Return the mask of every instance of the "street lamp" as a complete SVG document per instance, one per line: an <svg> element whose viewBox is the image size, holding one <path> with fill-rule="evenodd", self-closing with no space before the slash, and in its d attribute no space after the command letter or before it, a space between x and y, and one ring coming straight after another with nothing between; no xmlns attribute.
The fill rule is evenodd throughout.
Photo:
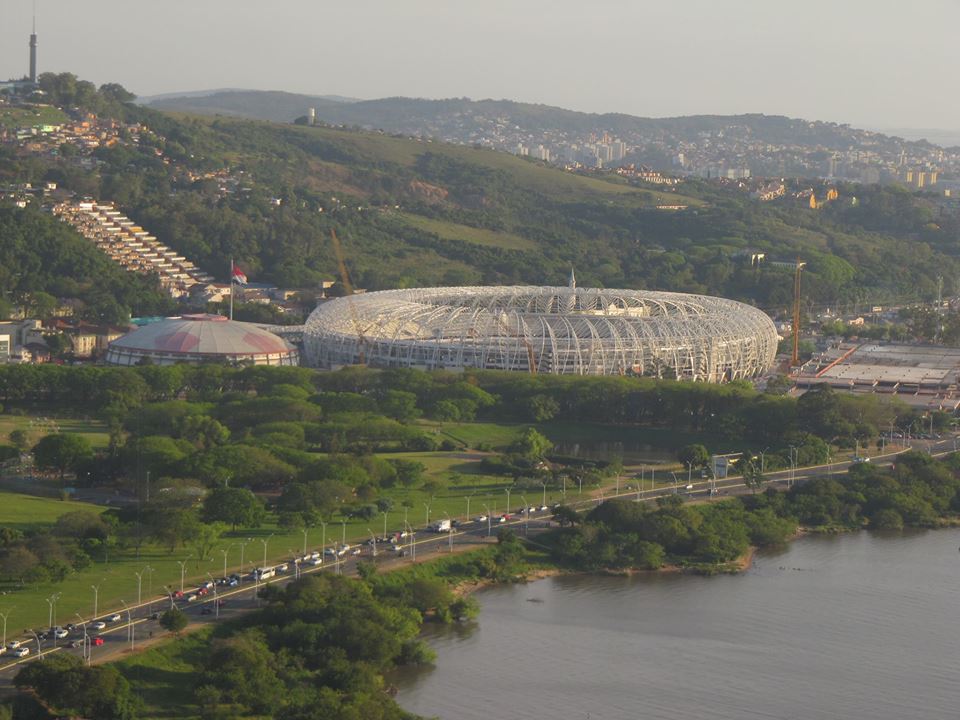
<svg viewBox="0 0 960 720"><path fill-rule="evenodd" d="M95 620L98 615L98 595L100 586L103 582L90 586L94 593L94 607L93 616Z"/></svg>
<svg viewBox="0 0 960 720"><path fill-rule="evenodd" d="M142 601L142 592L141 594L142 586L142 576L145 571L146 573L146 568L139 572L134 571L134 575L136 576L138 583L137 605L139 606Z"/></svg>
<svg viewBox="0 0 960 720"><path fill-rule="evenodd" d="M383 524L383 537L386 538L387 536L387 524L388 514L385 510L383 513L382 511L384 523Z"/></svg>
<svg viewBox="0 0 960 720"><path fill-rule="evenodd" d="M524 495L521 495L521 499L523 503L524 529L524 535L526 536L528 533L528 520L530 512L530 506L526 500Z"/></svg>
<svg viewBox="0 0 960 720"><path fill-rule="evenodd" d="M175 561L180 565L181 572L180 585L180 591L182 595L184 591L184 583L185 569L190 556L188 555L183 561L179 560Z"/></svg>
<svg viewBox="0 0 960 720"><path fill-rule="evenodd" d="M487 537L490 537L492 532L491 529L491 512L489 508L486 504L483 504L485 511L487 519L488 530Z"/></svg>
<svg viewBox="0 0 960 720"><path fill-rule="evenodd" d="M263 563L262 567L265 569L267 566L267 546L269 541L273 536L273 532L266 538L260 538L261 543L262 541L264 553L263 558Z"/></svg>
<svg viewBox="0 0 960 720"><path fill-rule="evenodd" d="M412 562L415 563L416 559L416 537L412 527L408 525L408 529L411 537L411 544Z"/></svg>
<svg viewBox="0 0 960 720"><path fill-rule="evenodd" d="M213 577L208 572L207 574L208 577L213 584L214 602L214 607L215 619L219 619L219 606L217 589L217 585Z"/></svg>
<svg viewBox="0 0 960 720"><path fill-rule="evenodd" d="M765 453L769 450L769 446L762 451L760 451L761 467L761 474L765 472Z"/></svg>
<svg viewBox="0 0 960 720"><path fill-rule="evenodd" d="M449 549L452 554L453 550L453 527L452 522L448 513L444 513L446 520L447 518L448 532L448 543Z"/></svg>
<svg viewBox="0 0 960 720"><path fill-rule="evenodd" d="M507 503L506 507L506 511L509 515L510 509L510 498L511 488L507 487L509 488L505 488L506 497Z"/></svg>
<svg viewBox="0 0 960 720"><path fill-rule="evenodd" d="M37 646L37 652L42 662L43 658L44 659L41 647L39 636L34 629L27 628L23 632L32 634L34 636Z"/></svg>
<svg viewBox="0 0 960 720"><path fill-rule="evenodd" d="M252 538L248 538L244 541L236 543L241 547L239 571L238 572L240 578L239 582L242 583L243 578L244 558L245 545L252 541Z"/></svg>
<svg viewBox="0 0 960 720"><path fill-rule="evenodd" d="M375 533L368 527L367 529L371 536L372 558L376 558L377 554L376 539Z"/></svg>
<svg viewBox="0 0 960 720"><path fill-rule="evenodd" d="M321 520L322 532L322 536L321 557L325 553L326 547L326 529L327 523L322 521Z"/></svg>
<svg viewBox="0 0 960 720"><path fill-rule="evenodd" d="M127 635L131 645L131 650L134 650L135 641L133 633L134 633L134 626L132 622L132 618L129 606L121 599L120 601L126 611L128 623L127 624Z"/></svg>
<svg viewBox="0 0 960 720"><path fill-rule="evenodd" d="M223 556L224 565L223 566L223 578L226 579L227 577L227 561L229 550L232 546L232 545L225 549L219 549Z"/></svg>
<svg viewBox="0 0 960 720"><path fill-rule="evenodd" d="M425 502L423 504L426 510L425 519L425 527L429 527L430 511L430 504Z"/></svg>
<svg viewBox="0 0 960 720"><path fill-rule="evenodd" d="M308 528L305 527L302 532L304 537L302 557L306 555L308 539Z"/></svg>
<svg viewBox="0 0 960 720"><path fill-rule="evenodd" d="M53 646L56 647L56 639L57 641L56 633L52 631L55 626L56 611L55 611L57 602L63 593L53 593L49 598L46 599L49 606L49 627L53 636Z"/></svg>
<svg viewBox="0 0 960 720"><path fill-rule="evenodd" d="M87 631L87 623L79 613L75 613L76 617L80 620L80 624L82 628L84 639L82 649L82 656L88 666L90 663L90 640Z"/></svg>
<svg viewBox="0 0 960 720"><path fill-rule="evenodd" d="M471 496L467 495L469 496L465 496L466 504L466 519L469 520L470 518L470 508Z"/></svg>
<svg viewBox="0 0 960 720"><path fill-rule="evenodd" d="M541 505L545 508L547 504L546 501L546 491L547 483L543 481L542 486L543 490L542 501Z"/></svg>
<svg viewBox="0 0 960 720"><path fill-rule="evenodd" d="M7 623L8 617L15 607L10 608L12 609L5 611L7 612L0 613L0 617L2 617L3 621L3 634L2 647L6 647L6 643Z"/></svg>

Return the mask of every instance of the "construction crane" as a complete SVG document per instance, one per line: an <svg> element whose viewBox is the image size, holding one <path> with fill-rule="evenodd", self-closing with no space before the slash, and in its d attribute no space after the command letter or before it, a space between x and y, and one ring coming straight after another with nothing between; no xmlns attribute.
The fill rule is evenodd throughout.
<svg viewBox="0 0 960 720"><path fill-rule="evenodd" d="M362 365L366 364L365 350L366 340L363 327L361 323L352 299L354 291L345 262L343 251L335 230L331 229L331 240L336 258L341 282L344 287L346 300L355 332L358 338L358 364Z"/></svg>
<svg viewBox="0 0 960 720"><path fill-rule="evenodd" d="M795 367L799 366L799 343L800 321L800 306L801 272L806 263L801 261L798 256L795 264L792 330L793 340L792 349L791 366Z"/></svg>

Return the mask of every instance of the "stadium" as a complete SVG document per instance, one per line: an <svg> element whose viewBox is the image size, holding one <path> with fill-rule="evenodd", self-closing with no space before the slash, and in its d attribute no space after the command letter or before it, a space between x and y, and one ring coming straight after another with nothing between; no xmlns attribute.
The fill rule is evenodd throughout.
<svg viewBox="0 0 960 720"><path fill-rule="evenodd" d="M166 319L145 325L110 343L105 359L108 364L129 366L150 362L157 365L183 363L224 362L232 364L275 365L299 365L299 354L296 348L281 338L253 324L231 320L219 315L197 314Z"/></svg>
<svg viewBox="0 0 960 720"><path fill-rule="evenodd" d="M382 291L349 296L324 303L311 314L304 327L304 364L329 369L356 363L382 368L459 369L474 368L557 374L600 375L634 374L714 382L757 376L772 366L779 340L773 322L762 311L735 301L714 297L677 293L577 288L572 279L569 287L457 287Z"/></svg>

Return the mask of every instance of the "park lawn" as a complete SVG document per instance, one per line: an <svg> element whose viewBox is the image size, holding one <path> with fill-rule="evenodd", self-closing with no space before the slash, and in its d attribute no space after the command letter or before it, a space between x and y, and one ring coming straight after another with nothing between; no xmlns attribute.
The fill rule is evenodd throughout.
<svg viewBox="0 0 960 720"><path fill-rule="evenodd" d="M82 510L99 514L104 512L106 508L88 503L68 501L0 491L0 526L10 527L22 531L37 529L54 524L57 518L66 513Z"/></svg>
<svg viewBox="0 0 960 720"><path fill-rule="evenodd" d="M75 418L44 413L38 410L37 414L23 415L0 414L0 444L5 444L9 442L9 433L17 429L26 431L30 444L34 444L45 435L58 432L80 434L87 438L94 448L100 448L107 447L109 443L109 434L104 422L90 418Z"/></svg>
<svg viewBox="0 0 960 720"><path fill-rule="evenodd" d="M473 448L481 444L489 444L494 450L502 451L519 437L527 427L531 427L533 423L509 423L472 422L468 423L428 423L439 429L440 434Z"/></svg>

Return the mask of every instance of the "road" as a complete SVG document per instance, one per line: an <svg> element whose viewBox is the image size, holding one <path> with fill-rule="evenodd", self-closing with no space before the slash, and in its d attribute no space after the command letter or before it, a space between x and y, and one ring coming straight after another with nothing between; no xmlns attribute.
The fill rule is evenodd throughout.
<svg viewBox="0 0 960 720"><path fill-rule="evenodd" d="M370 545L362 545L360 555L347 554L339 562L325 555L323 565L290 566L290 571L263 583L245 577L238 587L218 586L214 592L193 602L163 596L129 608L129 622L127 608L102 613L101 619L119 613L123 618L110 624L102 631L93 631L89 626L95 619L85 618L88 637L103 639L103 645L89 647L91 663L102 663L120 659L166 637L166 633L151 616L175 604L189 616L191 627L236 617L259 607L258 591L263 584L284 585L299 576L319 572L337 572L355 576L358 560L374 560ZM429 560L443 554L476 548L496 541L496 532L503 527L510 527L525 535L542 532L552 526L551 512L538 510L527 518L515 515L503 521L479 522L475 520L462 524L451 531L438 533L422 530L402 541L401 552L394 551L393 546L379 544L375 560L380 572L387 572L412 562ZM678 494L697 500L719 499L752 492L739 476L712 481L696 479L689 489L683 484L646 490L636 489L605 495L601 492L567 504L582 509L616 497L651 503L660 497ZM10 690L13 678L22 664L46 657L55 652L68 652L83 658L83 647L71 648L65 644L75 640L83 642L84 632L79 626L67 639L40 641L34 636L16 636L32 651L25 658L13 659L9 650L0 659L8 661L0 666L0 692ZM825 465L766 474L767 484L781 487L845 471L855 463L839 462ZM955 451L957 439L951 437L944 440L914 442L915 447L936 456ZM869 459L871 464L888 465L910 447L897 447L894 451ZM218 609L215 601L224 601ZM192 584L186 590L197 588Z"/></svg>

